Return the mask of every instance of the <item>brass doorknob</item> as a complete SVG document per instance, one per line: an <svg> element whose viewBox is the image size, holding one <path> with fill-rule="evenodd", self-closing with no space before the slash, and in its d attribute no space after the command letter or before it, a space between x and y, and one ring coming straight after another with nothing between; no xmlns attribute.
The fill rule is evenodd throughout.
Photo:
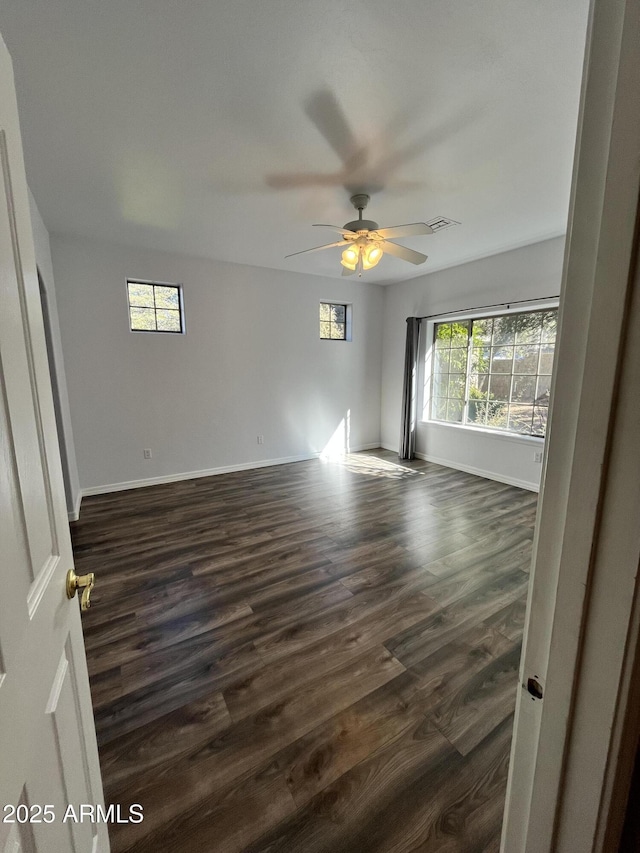
<svg viewBox="0 0 640 853"><path fill-rule="evenodd" d="M66 588L67 598L72 599L75 595L77 589L82 589L81 604L81 608L83 611L90 608L90 596L95 584L95 577L93 572L83 575L78 576L72 568L67 572L66 583Z"/></svg>

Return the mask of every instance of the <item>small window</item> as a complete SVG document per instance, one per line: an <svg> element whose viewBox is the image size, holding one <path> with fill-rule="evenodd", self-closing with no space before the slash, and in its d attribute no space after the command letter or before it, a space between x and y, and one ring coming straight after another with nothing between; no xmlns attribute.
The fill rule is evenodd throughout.
<svg viewBox="0 0 640 853"><path fill-rule="evenodd" d="M349 305L324 302L321 302L319 317L320 339L327 340L347 340L348 309Z"/></svg>
<svg viewBox="0 0 640 853"><path fill-rule="evenodd" d="M183 309L181 295L181 289L179 285L162 284L132 280L127 280L127 286L130 324L130 329L134 331L172 333L183 333L184 329Z"/></svg>

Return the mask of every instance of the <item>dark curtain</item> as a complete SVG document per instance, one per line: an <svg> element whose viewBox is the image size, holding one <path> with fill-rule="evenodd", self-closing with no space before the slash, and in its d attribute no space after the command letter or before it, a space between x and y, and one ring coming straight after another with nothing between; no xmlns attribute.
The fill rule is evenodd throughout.
<svg viewBox="0 0 640 853"><path fill-rule="evenodd" d="M405 357L402 409L401 437L399 458L409 460L415 457L417 407L418 349L421 319L416 317L410 317L406 319L407 325Z"/></svg>

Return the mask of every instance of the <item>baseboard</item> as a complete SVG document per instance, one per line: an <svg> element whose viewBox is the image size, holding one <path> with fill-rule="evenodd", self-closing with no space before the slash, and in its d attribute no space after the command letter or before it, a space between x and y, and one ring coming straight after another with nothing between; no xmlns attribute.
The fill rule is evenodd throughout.
<svg viewBox="0 0 640 853"><path fill-rule="evenodd" d="M465 465L454 461L433 456L416 451L415 456L420 459L429 462L473 474L485 478L511 485L531 491L539 492L539 484L532 482L501 475L491 471L473 466ZM387 450L398 452L398 447L382 442L381 447Z"/></svg>
<svg viewBox="0 0 640 853"><path fill-rule="evenodd" d="M450 460L444 459L427 454L416 452L415 456L421 459L441 466L463 471L481 477L535 492L539 492L539 484L506 476L490 471L473 466L463 464Z"/></svg>
<svg viewBox="0 0 640 853"><path fill-rule="evenodd" d="M68 513L69 521L77 521L79 517L82 497L96 495L180 481L241 471L311 460L321 457L320 451L314 453L250 462L161 476L84 488L77 496L74 510ZM429 462L458 470L535 492L539 492L539 484L499 475L494 472L417 452L416 457ZM351 447L350 452L358 452L380 448L397 453L399 448L383 442L374 442Z"/></svg>
<svg viewBox="0 0 640 853"><path fill-rule="evenodd" d="M309 454L249 462L173 474L164 475L85 488L82 491L83 496L89 496L140 488L156 485L229 473L303 461L307 461L318 457L319 453Z"/></svg>
<svg viewBox="0 0 640 853"><path fill-rule="evenodd" d="M208 469L179 473L90 487L82 489L82 497L87 496L104 494L162 484L235 472L262 468L316 459L320 457L320 451L307 454L241 463ZM356 452L373 449L380 447L379 441L373 443L360 445L350 448L350 452Z"/></svg>
<svg viewBox="0 0 640 853"><path fill-rule="evenodd" d="M72 511L68 511L68 518L69 522L77 521L79 518L80 511L83 494L80 490L76 496L74 507Z"/></svg>

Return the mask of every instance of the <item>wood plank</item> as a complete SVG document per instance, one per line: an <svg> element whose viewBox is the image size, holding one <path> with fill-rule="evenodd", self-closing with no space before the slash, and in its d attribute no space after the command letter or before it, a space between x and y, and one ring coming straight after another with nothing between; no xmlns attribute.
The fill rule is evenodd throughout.
<svg viewBox="0 0 640 853"><path fill-rule="evenodd" d="M355 625L361 621L385 610L394 596L389 594L385 588L363 591L321 614L297 621L294 625L266 633L254 641L265 663L297 651L345 628ZM434 612L439 606L430 598L427 604L429 612Z"/></svg>
<svg viewBox="0 0 640 853"><path fill-rule="evenodd" d="M500 658L514 649L514 644L497 631L483 623L466 630L427 657L410 666L405 676L393 681L390 687L399 697L407 708L414 708L424 715L432 717L435 711L451 696L457 696L461 690L465 689L473 678L483 673Z"/></svg>
<svg viewBox="0 0 640 853"><path fill-rule="evenodd" d="M128 805L139 801L145 805L145 823L129 826L129 837L137 839L153 830L154 826L170 821L187 812L203 799L208 799L244 775L255 771L287 744L305 734L319 724L400 674L405 669L382 647L370 651L341 669L334 671L330 681L319 680L229 727L225 731L183 755L169 766L151 774L137 774L125 783L105 788L108 800Z"/></svg>
<svg viewBox="0 0 640 853"><path fill-rule="evenodd" d="M92 675L113 667L116 662L124 660L130 663L142 658L147 658L157 652L203 637L220 648L227 648L261 635L267 630L276 631L287 630L290 624L308 612L319 613L326 609L335 609L334 605L346 602L347 607L354 598L353 594L337 581L308 596L298 597L294 613L283 603L279 602L254 614L247 604L245 613L242 617L237 610L233 614L235 618L230 619L228 610L223 610L221 614L206 607L201 611L184 618L148 628L142 626L136 631L124 631L124 636L109 642L110 626L106 627L102 635L108 639L102 644L92 638L90 645L92 650L89 660L89 671Z"/></svg>
<svg viewBox="0 0 640 853"><path fill-rule="evenodd" d="M182 754L190 752L222 731L230 725L231 719L221 693L213 693L207 699L199 700L183 706L171 713L118 738L103 746L100 753L102 770L111 789L133 776L150 775L167 765L172 765Z"/></svg>
<svg viewBox="0 0 640 853"><path fill-rule="evenodd" d="M466 755L505 719L513 714L515 707L521 649L519 645L492 662L478 673L473 674L467 682L453 693L445 698L434 710L431 717L438 728L462 755Z"/></svg>
<svg viewBox="0 0 640 853"><path fill-rule="evenodd" d="M385 607L372 613L336 632L293 650L274 655L260 668L237 678L224 691L224 696L232 717L236 721L256 711L294 689L299 689L311 680L328 677L333 670L345 665L376 645L381 645L385 639L396 631L422 620L437 608L433 601L422 595L412 595L388 602Z"/></svg>
<svg viewBox="0 0 640 853"><path fill-rule="evenodd" d="M526 594L495 613L485 620L485 624L494 628L506 637L516 642L521 641L523 634L527 603L527 596Z"/></svg>
<svg viewBox="0 0 640 853"><path fill-rule="evenodd" d="M447 767L450 773L461 767L463 759L433 725L421 719L383 746L323 790L293 815L248 847L246 853L289 853L293 851L320 853L327 851L372 851L369 828L376 823L381 812L386 812L386 822L393 824L403 819L401 803L418 788L423 799L422 809L435 812L442 802L434 802L433 794Z"/></svg>
<svg viewBox="0 0 640 853"><path fill-rule="evenodd" d="M452 760L432 767L413 785L404 789L403 795L396 794L383 803L371 821L366 822L350 839L353 850L366 850L372 853L399 853L403 851L419 851L423 853L476 853L495 841L496 834L500 831L508 770L510 742L512 731L512 718L507 718L478 748L459 764ZM335 848L340 853L347 853L348 847L342 843Z"/></svg>
<svg viewBox="0 0 640 853"><path fill-rule="evenodd" d="M297 806L304 806L317 794L392 739L396 739L408 728L416 725L424 719L422 713L402 702L393 690L394 682L403 680L404 675L398 677L297 740L275 757L272 766L282 771Z"/></svg>
<svg viewBox="0 0 640 853"><path fill-rule="evenodd" d="M135 642L142 638L145 643L145 649L152 651L155 646L153 637L160 631L162 638L162 645L171 644L196 636L253 614L253 610L247 602L239 602L218 606L206 598L197 598L185 601L178 599L169 599L149 608L113 620L106 625L102 625L99 632L86 631L85 636L85 646L89 650L135 637ZM118 650L117 655L123 654Z"/></svg>
<svg viewBox="0 0 640 853"><path fill-rule="evenodd" d="M267 773L239 781L214 798L207 799L159 826L154 823L152 828L142 837L132 831L132 825L114 824L110 829L112 845L116 850L126 850L132 853L175 853L180 850L191 851L214 851L218 853L240 853L267 828L284 820L295 810L296 806L282 777Z"/></svg>
<svg viewBox="0 0 640 853"><path fill-rule="evenodd" d="M494 612L522 596L528 587L528 578L519 568L504 577L493 577L477 590L461 598L445 608L437 611L425 620L410 627L384 642L388 649L406 666L410 666L455 639L464 629L482 621Z"/></svg>
<svg viewBox="0 0 640 853"><path fill-rule="evenodd" d="M220 653L208 645L195 661L189 660L185 663L184 653L185 649L181 648L182 666L178 660L177 672L165 672L142 659L138 663L145 667L130 677L125 671L121 676L121 688L119 693L108 696L99 707L94 698L94 718L100 747L117 737L146 725L193 701L221 691L238 676L238 672L246 672L261 665L259 656L252 643L246 643L230 651ZM126 663L120 672L127 669Z"/></svg>
<svg viewBox="0 0 640 853"><path fill-rule="evenodd" d="M531 530L521 527L511 527L498 534L494 534L473 543L435 561L427 564L429 571L438 576L446 576L452 573L472 566L479 570L484 568L494 571L504 565L512 565L515 559L521 565L531 558L532 541L533 535Z"/></svg>

